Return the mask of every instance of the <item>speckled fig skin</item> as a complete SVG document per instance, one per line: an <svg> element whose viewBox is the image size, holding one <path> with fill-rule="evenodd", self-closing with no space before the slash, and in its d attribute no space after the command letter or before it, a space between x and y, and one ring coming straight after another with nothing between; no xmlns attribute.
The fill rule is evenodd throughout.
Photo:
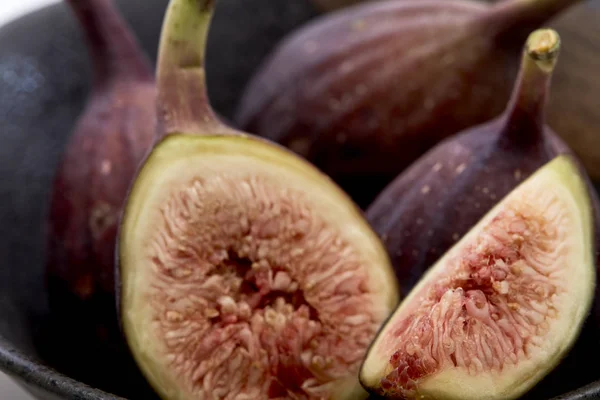
<svg viewBox="0 0 600 400"><path fill-rule="evenodd" d="M366 212L368 220L382 238L390 255L403 293L408 293L419 281L428 268L469 231L494 205L534 172L558 155L567 154L573 158L588 185L593 207L597 265L600 265L600 210L598 197L582 164L560 137L545 122L545 113L550 81L544 82L543 77L532 74L529 80L524 67L514 87L512 97L504 113L488 122L471 128L441 142L419 159L384 189ZM597 337L600 318L599 289L596 285L596 298L592 314L593 318L589 319L577 345L565 362L528 396L534 399L557 394L596 379L598 374L592 370L578 367L586 363L582 360L597 357L593 338Z"/></svg>
<svg viewBox="0 0 600 400"><path fill-rule="evenodd" d="M236 123L245 130L281 143L308 159L338 182L361 207L366 207L380 190L412 162L445 137L499 115L509 99L511 85L516 75L520 48L529 32L577 0L505 0L491 5L473 1L390 1L365 3L343 9L317 19L285 38L266 61L248 85L237 112Z"/></svg>
<svg viewBox="0 0 600 400"><path fill-rule="evenodd" d="M94 73L93 91L74 129L56 173L53 188L47 230L47 268L46 275L56 348L52 356L61 365L79 365L67 359L60 349L60 345L69 346L69 353L85 362L92 360L99 366L121 369L127 364L114 358L125 347L117 323L114 286L114 254L118 220L125 197L138 165L154 139L156 90L151 66L139 49L135 39L110 0L72 0L67 3L80 23L92 56ZM102 373L84 378L90 382L112 390L111 382L102 382ZM76 369L69 372L78 377L83 369Z"/></svg>

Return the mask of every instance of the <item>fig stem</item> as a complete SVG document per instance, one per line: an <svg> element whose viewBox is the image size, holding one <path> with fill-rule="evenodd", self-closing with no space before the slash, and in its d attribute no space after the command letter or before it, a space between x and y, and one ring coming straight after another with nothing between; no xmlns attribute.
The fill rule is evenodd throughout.
<svg viewBox="0 0 600 400"><path fill-rule="evenodd" d="M507 122L504 135L514 141L537 142L538 136L542 134L544 129L544 113L553 73L560 52L561 44L559 33L552 29L538 29L530 34L524 47L520 68L511 99L507 108ZM529 137L523 137L523 132L527 132Z"/></svg>
<svg viewBox="0 0 600 400"><path fill-rule="evenodd" d="M131 80L144 81L152 81L154 77L150 62L141 50L135 37L124 19L119 13L112 0L65 0L77 18L85 36L93 62L94 80L94 86L99 87L111 84L117 81Z"/></svg>
<svg viewBox="0 0 600 400"><path fill-rule="evenodd" d="M206 134L207 128L220 125L219 121L210 104L206 87L205 56L206 46L210 24L214 13L215 0L170 0L163 24L160 41L157 71L158 101L157 105L159 128L159 137L171 134L185 133L190 134Z"/></svg>
<svg viewBox="0 0 600 400"><path fill-rule="evenodd" d="M575 4L582 0L501 0L493 5L489 17L485 23L486 29L495 30L501 36L507 36L514 40L521 42L532 31L548 20Z"/></svg>

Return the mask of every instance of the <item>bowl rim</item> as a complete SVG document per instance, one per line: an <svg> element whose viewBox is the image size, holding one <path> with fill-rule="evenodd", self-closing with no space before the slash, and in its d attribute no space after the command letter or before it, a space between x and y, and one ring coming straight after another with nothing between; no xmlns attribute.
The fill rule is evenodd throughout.
<svg viewBox="0 0 600 400"><path fill-rule="evenodd" d="M69 398L76 394L80 399L98 400L128 400L90 386L80 381L74 379L44 364L42 361L34 359L17 348L8 340L3 336L0 335L0 370L9 376L9 378L29 392L28 385L34 386L46 392L66 398Z"/></svg>

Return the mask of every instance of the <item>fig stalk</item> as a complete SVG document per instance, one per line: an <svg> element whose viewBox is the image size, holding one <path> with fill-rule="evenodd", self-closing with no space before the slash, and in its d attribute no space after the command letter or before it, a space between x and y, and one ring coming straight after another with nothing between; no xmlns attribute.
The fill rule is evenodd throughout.
<svg viewBox="0 0 600 400"><path fill-rule="evenodd" d="M305 398L356 399L368 397L358 381L358 367L372 338L399 299L389 259L382 244L350 198L326 176L304 159L280 146L222 124L214 115L207 96L204 54L215 2L203 0L170 0L161 34L157 75L158 99L158 139L135 177L125 206L118 241L118 284L120 319L130 350L150 384L162 397L186 400L215 396L230 398Z"/></svg>
<svg viewBox="0 0 600 400"><path fill-rule="evenodd" d="M157 68L158 102L159 137L173 133L196 133L203 132L207 129L220 127L221 125L209 102L206 85L204 62L206 45L210 23L212 19L215 0L200 0L197 5L195 1L179 2L172 7L168 8L159 47L159 60ZM195 9L200 7L200 13Z"/></svg>
<svg viewBox="0 0 600 400"><path fill-rule="evenodd" d="M539 30L532 33L525 45L525 51L527 56L522 58L520 70L515 87L507 108L508 122L505 127L503 139L516 143L520 141L532 143L538 142L540 138L536 136L543 131L545 120L545 113L548 95L554 70L560 49L560 39L554 30ZM528 129L527 124L535 124Z"/></svg>

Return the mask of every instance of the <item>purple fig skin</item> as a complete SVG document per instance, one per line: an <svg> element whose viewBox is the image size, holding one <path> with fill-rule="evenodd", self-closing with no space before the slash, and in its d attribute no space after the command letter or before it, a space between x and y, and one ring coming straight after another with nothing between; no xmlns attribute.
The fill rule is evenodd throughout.
<svg viewBox="0 0 600 400"><path fill-rule="evenodd" d="M46 277L55 335L69 346L69 354L95 360L99 366L103 357L109 358L122 347L122 338L118 327L115 300L114 254L118 219L131 181L139 164L154 140L156 124L156 93L153 70L149 61L139 48L136 40L111 0L67 0L68 5L78 20L88 46L93 64L93 84L91 96L76 124L57 170L53 186L47 229L47 264ZM57 362L69 365L66 354L56 354ZM93 384L102 377L98 375L85 378ZM84 368L78 367L72 374L79 374ZM110 389L110 381L102 386ZM112 367L121 368L122 363Z"/></svg>
<svg viewBox="0 0 600 400"><path fill-rule="evenodd" d="M545 72L532 66L525 55L508 105L501 115L485 123L472 127L444 140L421 157L384 189L366 211L367 219L382 239L392 260L402 293L406 295L418 282L428 268L459 240L495 205L531 174L558 155L567 154L573 158L588 186L593 207L596 261L600 266L600 202L582 163L565 143L545 122L553 65ZM570 385L570 390L597 377L597 373L589 370L583 373L574 366L586 364L581 360L590 355L590 348L597 348L595 342L600 328L600 289L597 284L592 323L588 323L580 342L567 361L551 376L562 376L554 382L549 378L541 390L550 391ZM564 374L570 374L567 380Z"/></svg>
<svg viewBox="0 0 600 400"><path fill-rule="evenodd" d="M339 183L364 209L381 189L421 155L445 138L459 131L497 116L502 112L510 96L510 83L515 79L522 44L532 30L578 0L505 0L491 5L469 0L393 0L363 3L322 16L284 39L249 83L241 100L235 120L242 129L281 143L309 160Z"/></svg>
<svg viewBox="0 0 600 400"><path fill-rule="evenodd" d="M548 123L563 139L578 156L592 179L600 181L600 154L597 144L599 137L600 115L596 105L600 103L600 80L594 79L596 71L600 70L600 43L593 38L600 36L600 25L596 24L600 17L599 1L588 1L570 9L549 23L549 27L556 29L561 33L561 40L565 45L563 49L563 60L557 67L552 86L553 96L549 99L548 110ZM324 13L370 0L312 0L316 7ZM561 102L564 97L570 98L569 102ZM488 3L494 3L494 0L479 0ZM562 131L569 134L563 136Z"/></svg>

